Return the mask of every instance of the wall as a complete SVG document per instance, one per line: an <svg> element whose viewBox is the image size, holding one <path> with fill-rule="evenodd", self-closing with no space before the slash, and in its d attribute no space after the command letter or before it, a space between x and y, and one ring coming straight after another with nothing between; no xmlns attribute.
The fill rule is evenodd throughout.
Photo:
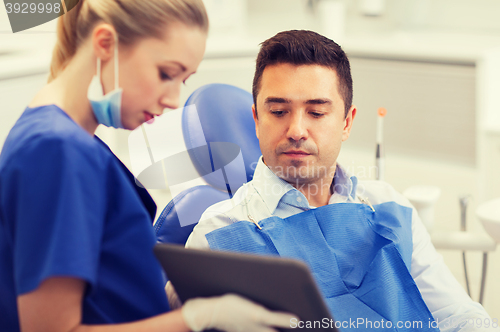
<svg viewBox="0 0 500 332"><path fill-rule="evenodd" d="M396 29L421 30L434 30L449 31L487 35L500 35L500 21L497 16L500 11L500 2L496 0L385 0L385 10L382 16L376 17L366 17L361 14L359 8L360 0L340 0L346 5L346 34L361 31L377 31L381 32ZM308 3L316 3L322 0L275 0L271 1L263 0L248 0L248 15L274 13L279 15L284 14L302 15L309 10Z"/></svg>

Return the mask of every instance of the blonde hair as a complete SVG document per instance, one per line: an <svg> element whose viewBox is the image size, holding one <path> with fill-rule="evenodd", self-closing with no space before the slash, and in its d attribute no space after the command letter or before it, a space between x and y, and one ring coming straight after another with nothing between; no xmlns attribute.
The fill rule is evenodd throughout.
<svg viewBox="0 0 500 332"><path fill-rule="evenodd" d="M119 43L125 45L131 45L140 38L151 37L161 38L168 24L172 22L179 22L198 27L204 32L208 32L208 18L202 0L65 0L69 12L59 17L57 28L57 42L53 51L50 71L49 82L56 78L69 62L82 42L91 32L96 23L103 22L111 24L117 32Z"/></svg>

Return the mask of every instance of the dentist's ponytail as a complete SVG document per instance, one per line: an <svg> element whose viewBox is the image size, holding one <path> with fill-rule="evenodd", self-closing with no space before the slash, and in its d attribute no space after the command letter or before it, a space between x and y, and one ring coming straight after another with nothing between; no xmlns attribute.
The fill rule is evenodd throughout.
<svg viewBox="0 0 500 332"><path fill-rule="evenodd" d="M84 0L70 0L65 3L79 1L69 12L59 17L57 24L57 41L53 51L50 71L49 82L53 80L59 74L76 52L77 44L77 35L76 31L78 16ZM71 7L71 5L64 8Z"/></svg>
<svg viewBox="0 0 500 332"><path fill-rule="evenodd" d="M171 22L180 22L190 26L198 26L203 32L208 32L208 18L202 0L64 0L70 11L58 18L57 33L57 42L54 48L50 71L49 82L56 78L64 69L71 60L84 40L88 37L97 23L102 22L113 25L117 33L120 44L130 45L142 38L152 37L161 38Z"/></svg>

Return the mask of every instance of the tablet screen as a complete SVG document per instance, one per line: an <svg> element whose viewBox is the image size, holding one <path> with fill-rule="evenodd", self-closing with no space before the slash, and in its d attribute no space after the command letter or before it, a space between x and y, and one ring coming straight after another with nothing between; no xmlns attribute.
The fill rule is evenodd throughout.
<svg viewBox="0 0 500 332"><path fill-rule="evenodd" d="M191 249L187 249L182 246L170 244L157 244L154 250L157 257L175 288L182 302L192 298L218 296L228 293L235 293L261 304L269 309L290 312L298 316L301 321L291 321L291 331L299 329L305 329L309 331L339 331L335 328L334 321L308 268L304 263L296 260L274 256L266 256L227 252Z"/></svg>

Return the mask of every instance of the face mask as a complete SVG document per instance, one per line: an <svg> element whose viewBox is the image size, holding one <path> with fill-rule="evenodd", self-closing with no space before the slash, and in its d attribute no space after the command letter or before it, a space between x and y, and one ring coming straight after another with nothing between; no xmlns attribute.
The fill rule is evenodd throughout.
<svg viewBox="0 0 500 332"><path fill-rule="evenodd" d="M108 127L123 128L123 125L121 121L121 105L123 89L118 87L118 42L117 37L115 37L116 45L114 55L114 90L105 95L103 94L104 90L101 80L101 59L97 58L97 73L93 78L89 86L87 96L93 110L95 116L99 124L102 124Z"/></svg>

